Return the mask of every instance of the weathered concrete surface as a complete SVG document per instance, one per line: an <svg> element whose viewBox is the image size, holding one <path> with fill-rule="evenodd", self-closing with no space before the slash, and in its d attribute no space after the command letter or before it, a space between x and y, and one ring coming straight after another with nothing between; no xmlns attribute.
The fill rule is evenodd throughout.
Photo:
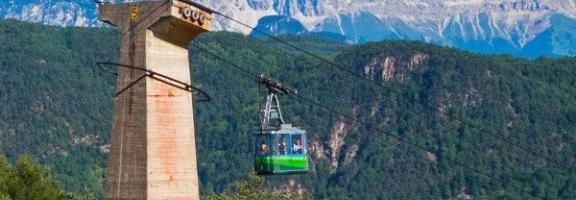
<svg viewBox="0 0 576 200"><path fill-rule="evenodd" d="M199 192L196 157L193 112L193 101L191 93L172 86L169 81L158 77L146 77L120 95L115 99L114 118L112 132L112 143L108 165L105 190L105 199L199 199ZM145 68L186 83L191 83L188 55L187 43L199 34L208 30L211 23L211 13L203 8L183 1L174 0L119 4L100 4L100 16L101 20L117 26L121 32L120 63ZM145 74L141 71L123 68L118 69L117 91L121 90ZM204 16L203 23L199 22L198 16ZM198 13L189 12L196 9Z"/></svg>

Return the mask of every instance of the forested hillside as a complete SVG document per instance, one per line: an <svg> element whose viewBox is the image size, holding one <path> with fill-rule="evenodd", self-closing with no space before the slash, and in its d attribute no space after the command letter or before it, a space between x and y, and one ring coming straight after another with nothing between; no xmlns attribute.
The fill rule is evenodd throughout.
<svg viewBox="0 0 576 200"><path fill-rule="evenodd" d="M117 44L113 42L117 37L114 31L102 29L59 28L25 23L9 20L0 22L0 151L11 160L15 160L22 153L28 153L43 164L48 164L56 174L58 180L62 182L68 190L77 191L88 190L98 192L102 190L101 182L106 161L105 146L108 142L111 124L114 84L115 77L106 77L94 67L95 58L107 59L106 52L112 50L111 54L116 54Z"/></svg>
<svg viewBox="0 0 576 200"><path fill-rule="evenodd" d="M296 191L306 196L321 199L450 199L471 197L475 199L530 199L540 196L552 199L575 199L576 193L576 58L526 60L509 56L473 54L454 49L413 42L383 42L352 46L310 38L292 37L283 38L333 62L347 72L289 48L288 54L278 50L283 46L273 41L258 41L234 33L216 32L202 35L193 43L251 71L268 74L297 89L300 94L357 119L353 120L289 96L282 97L284 115L289 122L309 131L314 170L310 175L266 177L269 188L278 191ZM0 29L0 151L13 161L20 153L28 153L41 163L50 166L60 182L70 191L91 191L101 193L111 126L115 77L95 67L94 60L116 60L118 32L108 29L56 28L11 21L1 21ZM230 183L248 176L252 168L250 136L258 122L258 84L235 68L210 56L191 45L190 53L194 84L209 93L215 100L194 105L202 195L222 192ZM350 73L369 79L354 77ZM405 138L399 142L394 137Z"/></svg>

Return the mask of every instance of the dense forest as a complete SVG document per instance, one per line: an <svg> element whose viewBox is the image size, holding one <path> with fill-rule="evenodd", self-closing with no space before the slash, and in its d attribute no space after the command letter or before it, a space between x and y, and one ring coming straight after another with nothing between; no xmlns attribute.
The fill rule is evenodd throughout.
<svg viewBox="0 0 576 200"><path fill-rule="evenodd" d="M308 131L313 171L308 175L264 177L265 181L249 178L266 188L280 193L291 191L308 198L323 199L531 199L541 197L549 199L576 199L576 58L526 60L506 55L475 54L451 48L406 41L387 41L354 46L307 37L287 36L283 39L315 54L331 63L324 62L271 40L255 40L236 33L216 32L201 35L190 48L193 83L211 95L214 101L195 104L195 118L202 194L208 198L226 199L216 193L228 192L235 181L246 179L252 171L251 132L257 128L259 103L265 91L257 82L229 64L213 57L197 48L199 46L239 66L256 73L265 73L298 90L298 93L342 114L332 112L293 96L281 96L285 118L289 122ZM24 153L50 168L58 182L68 191L101 195L111 127L115 76L95 66L95 61L115 61L118 48L118 32L112 29L60 28L7 20L0 23L0 152L13 162Z"/></svg>

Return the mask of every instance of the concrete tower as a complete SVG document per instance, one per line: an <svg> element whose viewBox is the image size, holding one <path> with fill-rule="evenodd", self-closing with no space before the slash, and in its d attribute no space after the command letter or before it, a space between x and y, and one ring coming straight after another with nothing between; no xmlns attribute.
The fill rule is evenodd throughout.
<svg viewBox="0 0 576 200"><path fill-rule="evenodd" d="M159 77L144 76L144 72L132 69L118 68L117 91L134 84L116 97L112 133L112 145L109 158L105 189L105 199L199 199L199 184L197 169L192 93L173 86L170 80ZM210 10L185 0L163 0L137 3L111 4L100 4L99 8L101 20L117 27L121 33L120 54L120 63L143 68L154 71L185 83L191 84L187 44L200 33L208 31L212 21Z"/></svg>

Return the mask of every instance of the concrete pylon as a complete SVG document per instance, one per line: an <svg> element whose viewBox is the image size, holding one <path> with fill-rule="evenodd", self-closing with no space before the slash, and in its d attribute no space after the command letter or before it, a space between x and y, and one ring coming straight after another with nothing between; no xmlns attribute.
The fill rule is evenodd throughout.
<svg viewBox="0 0 576 200"><path fill-rule="evenodd" d="M132 69L118 68L117 92L137 82L116 97L112 133L112 143L109 157L105 188L105 199L172 199L177 200L199 199L199 182L197 168L192 94L172 85L171 81L160 77L142 77L144 72ZM200 33L208 31L212 21L211 11L199 5L183 0L164 0L135 3L113 4L99 4L100 20L118 27L121 34L120 53L119 63L148 69L185 83L191 84L187 44Z"/></svg>

